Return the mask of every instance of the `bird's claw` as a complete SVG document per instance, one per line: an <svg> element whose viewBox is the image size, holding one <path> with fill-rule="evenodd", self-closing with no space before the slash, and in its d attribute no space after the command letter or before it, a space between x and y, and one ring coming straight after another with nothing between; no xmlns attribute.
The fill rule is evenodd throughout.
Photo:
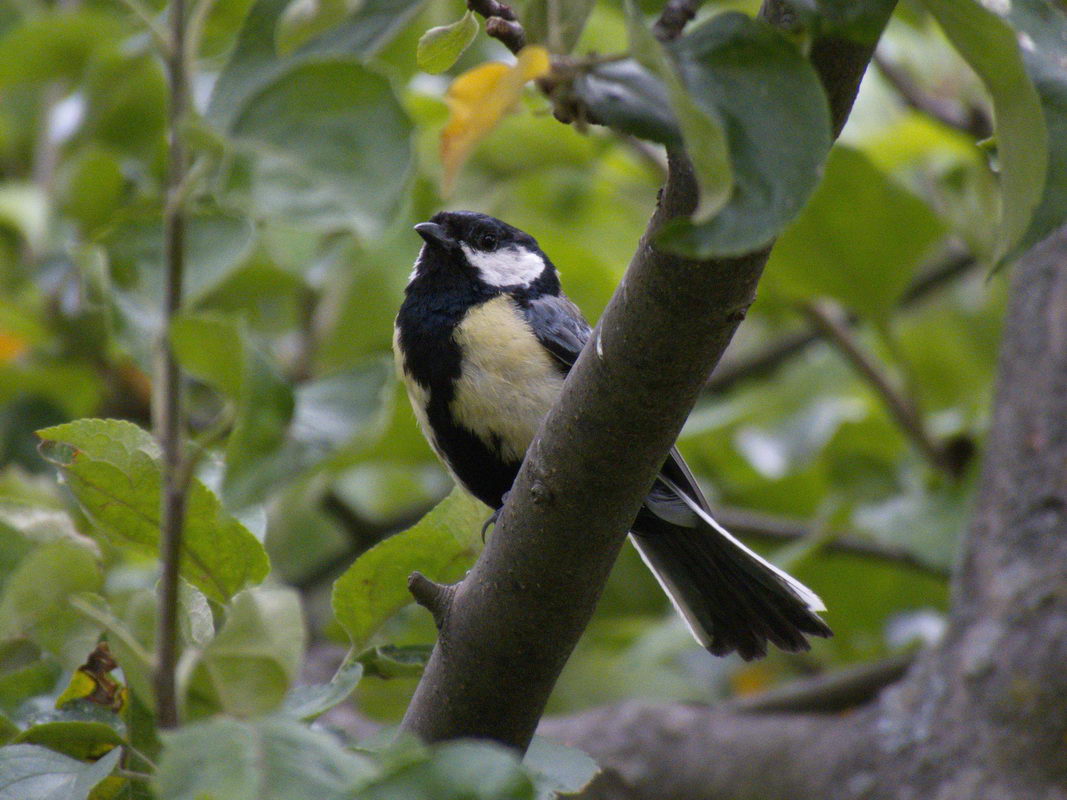
<svg viewBox="0 0 1067 800"><path fill-rule="evenodd" d="M481 536L484 545L486 534L490 526L495 525L499 518L500 514L510 495L510 489L502 495L500 507L493 511L493 513L487 518L482 527Z"/></svg>

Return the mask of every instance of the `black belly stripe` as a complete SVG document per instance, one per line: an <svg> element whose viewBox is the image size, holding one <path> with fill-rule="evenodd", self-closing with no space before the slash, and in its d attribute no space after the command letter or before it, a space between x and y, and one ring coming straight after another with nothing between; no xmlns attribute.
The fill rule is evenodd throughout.
<svg viewBox="0 0 1067 800"><path fill-rule="evenodd" d="M397 317L398 341L407 373L428 392L426 415L439 449L453 472L474 496L494 509L501 507L503 494L510 489L521 463L502 460L498 446L483 441L453 420L450 405L454 397L454 383L461 376L462 352L453 339L453 331L471 308L496 296L500 292L473 285L468 281L450 282L447 274L432 273L425 276L435 280L418 279L409 286L408 293Z"/></svg>

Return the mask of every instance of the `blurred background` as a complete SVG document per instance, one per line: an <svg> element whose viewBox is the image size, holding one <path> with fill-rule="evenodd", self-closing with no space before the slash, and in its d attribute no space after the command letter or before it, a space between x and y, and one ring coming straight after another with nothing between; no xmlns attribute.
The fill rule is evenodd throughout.
<svg viewBox="0 0 1067 800"><path fill-rule="evenodd" d="M533 234L560 269L566 291L594 322L617 285L654 206L665 163L661 148L594 127L560 125L535 91L476 149L449 197L442 197L439 137L448 115L444 96L451 77L487 60L512 60L502 45L481 35L447 75L419 72L413 54L421 33L462 16L458 0L368 2L336 11L337 3L217 0L194 20L201 34L193 66L187 307L202 320L177 349L190 378L190 432L205 452L199 475L267 547L275 580L300 590L310 632L309 669L340 661L350 642L331 612L330 587L360 553L415 522L449 492L452 483L424 442L391 367L392 322L420 242L410 227L442 208L484 210ZM800 656L774 655L754 664L712 657L695 645L632 549L625 547L590 627L556 687L549 713L563 713L631 697L700 700L756 693L788 678L905 653L940 633L949 571L967 514L985 429L1005 290L1004 273L990 273L997 200L986 99L979 83L924 13L905 1L893 19L820 190L775 250L754 305L683 431L680 446L726 525L821 594L836 636ZM78 530L91 529L37 450L36 429L83 417L121 417L148 428L162 266L160 214L165 162L166 82L149 27L165 23L162 2L0 0L0 500L69 514ZM156 562L105 544L99 591L127 622L143 617ZM359 714L374 721L398 721L418 678L365 679L355 692ZM611 54L628 46L621 5L599 0L575 52ZM428 613L410 605L374 633L370 644L429 645L436 635ZM6 516L0 523L0 609L19 551ZM64 667L77 666L86 654L41 635L34 642ZM226 358L235 379L221 389L206 362ZM702 15L731 7L755 13L757 2L708 2ZM325 63L319 56L339 51L353 61Z"/></svg>

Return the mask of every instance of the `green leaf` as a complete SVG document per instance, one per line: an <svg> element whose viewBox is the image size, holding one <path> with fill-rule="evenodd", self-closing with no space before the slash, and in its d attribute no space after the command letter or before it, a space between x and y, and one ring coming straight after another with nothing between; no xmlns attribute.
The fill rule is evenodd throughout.
<svg viewBox="0 0 1067 800"><path fill-rule="evenodd" d="M733 174L733 193L717 216L700 224L681 219L666 225L660 239L662 246L692 258L739 255L766 245L797 215L818 182L831 139L830 120L826 97L815 71L792 42L770 24L729 11L712 18L677 42L674 49L686 88L696 104L708 114L721 118L728 135Z"/></svg>
<svg viewBox="0 0 1067 800"><path fill-rule="evenodd" d="M262 468L264 457L278 450L284 443L294 407L294 399L289 384L280 378L267 360L251 343L244 325L232 319L212 314L181 314L171 322L171 341L182 364L192 375L211 384L229 396L235 406L234 424L227 443L222 491L229 507L237 510L262 499L272 475Z"/></svg>
<svg viewBox="0 0 1067 800"><path fill-rule="evenodd" d="M270 712L279 705L299 671L307 641L298 594L289 588L245 590L233 598L223 628L199 653L192 656L185 686L186 708L191 716L201 716L220 710L239 716L248 716Z"/></svg>
<svg viewBox="0 0 1067 800"><path fill-rule="evenodd" d="M19 727L5 716L0 713L0 746L6 745L14 739L20 731Z"/></svg>
<svg viewBox="0 0 1067 800"><path fill-rule="evenodd" d="M192 305L225 280L251 255L255 239L255 229L247 218L226 213L202 213L192 214L187 222L186 247L186 267L183 276L183 293L186 305ZM158 315L157 309L162 301L164 268L162 223L157 215L150 218L133 219L118 225L109 231L102 241L107 246L112 270L118 283L128 286L142 305L143 313ZM152 328L159 330L158 321Z"/></svg>
<svg viewBox="0 0 1067 800"><path fill-rule="evenodd" d="M1042 0L1016 0L1010 6L1009 19L1018 33L1020 42L1025 42L1022 53L1027 70L1035 85L1040 98L1048 132L1048 165L1043 196L1033 215L1030 226L1015 252L1020 253L1042 240L1067 219L1067 63L1063 61L1064 43L1067 39L1067 10Z"/></svg>
<svg viewBox="0 0 1067 800"><path fill-rule="evenodd" d="M268 718L247 722L218 718L185 726L175 732L162 734L165 745L157 776L157 790L161 800L288 800L298 797L319 800L347 800L374 772L374 768L366 758L345 750L325 732L311 730L298 721L281 718Z"/></svg>
<svg viewBox="0 0 1067 800"><path fill-rule="evenodd" d="M461 741L448 743L434 747L427 758L404 766L362 790L359 795L360 800L395 800L402 797L408 800L534 800L536 794L530 779L524 772L518 759L513 751L493 743Z"/></svg>
<svg viewBox="0 0 1067 800"><path fill-rule="evenodd" d="M722 118L717 109L710 105L697 103L687 90L681 78L646 25L634 0L627 0L626 7L632 54L640 63L663 81L696 175L700 193L697 209L694 213L694 221L705 222L715 216L729 201L733 188L733 177L730 154Z"/></svg>
<svg viewBox="0 0 1067 800"><path fill-rule="evenodd" d="M417 677L421 675L430 657L433 648L429 645L408 645L404 646L388 645L381 645L366 650L357 657L357 661L364 666L366 675L386 679L402 677Z"/></svg>
<svg viewBox="0 0 1067 800"><path fill-rule="evenodd" d="M333 608L336 619L357 646L362 644L390 617L413 600L407 590L407 578L416 569L434 581L447 582L458 580L473 562L480 549L480 529L489 512L486 507L457 488L412 528L386 539L362 554L335 583L333 589Z"/></svg>
<svg viewBox="0 0 1067 800"><path fill-rule="evenodd" d="M281 15L276 28L276 45L279 55L285 56L291 54L296 48L333 27L363 4L358 0L292 0Z"/></svg>
<svg viewBox="0 0 1067 800"><path fill-rule="evenodd" d="M15 743L38 745L78 760L96 760L116 747L124 745L125 741L113 727L102 722L74 720L75 721L53 721L35 725L20 733L15 739Z"/></svg>
<svg viewBox="0 0 1067 800"><path fill-rule="evenodd" d="M584 789L600 770L595 761L581 750L558 743L540 736L535 735L523 760L524 764L533 774L539 800L552 800L560 794L574 794Z"/></svg>
<svg viewBox="0 0 1067 800"><path fill-rule="evenodd" d="M229 129L251 95L276 79L283 72L304 61L332 55L344 55L366 60L377 54L408 22L426 0L364 0L355 14L333 30L306 43L291 54L282 55L277 52L275 34L279 19L289 5L290 0L257 0L248 14L231 57L215 84L208 110L208 118L222 128Z"/></svg>
<svg viewBox="0 0 1067 800"><path fill-rule="evenodd" d="M946 36L983 81L993 100L1001 178L1001 207L997 254L998 261L1012 251L1026 232L1043 195L1048 159L1048 134L1039 96L1024 67L1015 31L995 14L973 0L923 0L924 4L937 19Z"/></svg>
<svg viewBox="0 0 1067 800"><path fill-rule="evenodd" d="M364 665L357 661L341 665L329 683L294 687L288 691L280 709L280 713L306 721L311 721L347 699L360 681L364 673Z"/></svg>
<svg viewBox="0 0 1067 800"><path fill-rule="evenodd" d="M22 237L29 247L37 249L43 246L48 231L49 219L49 206L47 197L40 187L26 183L8 182L0 186L0 226L7 228L17 235Z"/></svg>
<svg viewBox="0 0 1067 800"><path fill-rule="evenodd" d="M94 786L110 774L118 763L122 751L117 748L94 763L84 763L39 746L27 744L17 744L0 748L0 800L86 800Z"/></svg>
<svg viewBox="0 0 1067 800"><path fill-rule="evenodd" d="M63 78L78 79L95 51L115 44L123 33L123 27L119 19L112 15L89 9L63 9L25 16L0 37L0 91L5 91L19 82L44 82Z"/></svg>
<svg viewBox="0 0 1067 800"><path fill-rule="evenodd" d="M596 65L581 74L575 81L574 90L597 122L618 131L672 146L681 144L681 133L665 87L659 79L633 59L625 59Z"/></svg>
<svg viewBox="0 0 1067 800"><path fill-rule="evenodd" d="M150 434L128 422L86 419L38 431L43 456L60 468L72 492L91 517L113 540L151 556L158 554L161 475L158 448ZM182 574L210 598L223 603L246 585L262 581L269 571L269 562L261 544L241 523L224 510L217 497L196 478L190 483L182 545Z"/></svg>
<svg viewBox="0 0 1067 800"><path fill-rule="evenodd" d="M69 607L69 598L75 593L100 589L102 577L95 548L89 548L69 540L60 540L37 547L23 559L4 583L0 599L0 639L28 636L44 649L57 655L66 666L73 667L82 662L85 653L91 651L100 629L88 623Z"/></svg>
<svg viewBox="0 0 1067 800"><path fill-rule="evenodd" d="M411 123L396 98L387 79L366 69L355 60L338 58L297 64L251 95L234 118L232 129L238 146L254 154L252 201L255 214L325 229L351 229L366 235L376 233L390 220L404 190L411 159Z"/></svg>
<svg viewBox="0 0 1067 800"><path fill-rule="evenodd" d="M805 301L821 295L836 298L851 309L876 319L884 319L911 281L916 269L945 232L942 224L925 202L889 180L860 152L841 146L835 148L828 162L824 179L796 222L785 231L774 248L767 271L770 285L795 301Z"/></svg>
<svg viewBox="0 0 1067 800"><path fill-rule="evenodd" d="M525 4L522 20L528 42L544 44L552 53L567 55L574 49L595 6L595 0L531 0Z"/></svg>
<svg viewBox="0 0 1067 800"><path fill-rule="evenodd" d="M430 73L441 73L451 68L475 38L479 30L479 25L472 11L468 10L461 19L449 25L430 28L420 39L417 47L416 60L419 68Z"/></svg>

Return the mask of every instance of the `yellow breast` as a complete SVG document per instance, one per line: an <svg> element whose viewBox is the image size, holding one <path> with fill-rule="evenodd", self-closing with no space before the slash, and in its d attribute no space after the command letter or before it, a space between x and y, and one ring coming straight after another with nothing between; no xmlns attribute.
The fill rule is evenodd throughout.
<svg viewBox="0 0 1067 800"><path fill-rule="evenodd" d="M543 418L558 396L564 379L553 359L542 347L510 298L499 296L471 309L456 329L452 338L463 352L462 369L450 408L455 420L487 442L498 442L503 458L517 461L522 459Z"/></svg>

